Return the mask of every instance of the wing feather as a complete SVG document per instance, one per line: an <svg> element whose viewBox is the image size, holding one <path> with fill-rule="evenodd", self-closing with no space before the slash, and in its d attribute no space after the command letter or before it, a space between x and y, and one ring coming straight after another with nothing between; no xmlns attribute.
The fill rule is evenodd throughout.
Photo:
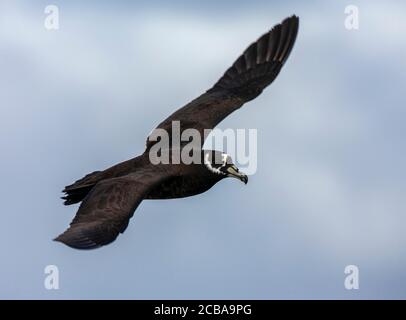
<svg viewBox="0 0 406 320"><path fill-rule="evenodd" d="M262 36L255 42L251 44L210 90L180 109L175 112L160 124L156 129L164 129L171 134L171 126L173 121L179 121L181 125L181 132L187 129L192 128L197 129L203 138L204 129L212 129L220 122L231 113L239 108L245 103L255 98L276 78L287 59L294 45L298 30L299 24L299 18L296 16L291 16ZM147 149L156 142L147 139Z"/></svg>
<svg viewBox="0 0 406 320"><path fill-rule="evenodd" d="M124 232L128 224L129 220L133 215L137 207L152 188L167 178L163 173L140 169L141 170L118 178L114 178L101 181L93 188L82 202L76 215L67 230L55 239L71 247L79 249L90 249L99 247L113 242L119 234Z"/></svg>

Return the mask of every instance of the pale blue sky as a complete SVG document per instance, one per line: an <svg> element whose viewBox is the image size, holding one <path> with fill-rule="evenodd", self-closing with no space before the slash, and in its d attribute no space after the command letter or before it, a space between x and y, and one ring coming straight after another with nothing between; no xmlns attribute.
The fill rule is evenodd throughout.
<svg viewBox="0 0 406 320"><path fill-rule="evenodd" d="M305 2L299 1L215 1L195 2L183 0L146 2L108 1L53 1L60 8L60 30L48 31L43 27L45 1L2 0L0 6L0 123L2 222L0 226L0 298L75 299L89 298L136 299L220 298L259 299L286 298L406 298L406 234L405 107L404 86L406 79L405 4L398 1ZM205 194L182 200L146 201L139 207L126 232L111 245L95 251L77 251L50 240L66 228L74 215L76 207L64 207L59 197L62 187L87 173L130 158L143 151L145 139L152 128L171 112L209 88L222 74L246 46L291 13L300 15L301 23L296 46L277 80L260 97L226 119L220 128L258 128L258 170L246 186L235 180L223 181ZM344 266L355 263L360 269L360 290L351 292L344 289ZM344 28L344 6L355 3L360 9L360 30L351 32ZM44 267L50 264L58 265L60 272L60 290L48 292L44 287Z"/></svg>

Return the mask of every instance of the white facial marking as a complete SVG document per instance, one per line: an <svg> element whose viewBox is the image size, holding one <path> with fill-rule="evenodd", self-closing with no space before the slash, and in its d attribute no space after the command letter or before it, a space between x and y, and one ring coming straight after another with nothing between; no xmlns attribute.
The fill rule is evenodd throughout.
<svg viewBox="0 0 406 320"><path fill-rule="evenodd" d="M205 155L204 162L205 164L208 169L212 172L216 174L226 175L219 169L223 167L227 164L228 155L223 153L222 156L222 165L218 168L214 168L211 163L209 159L210 157L210 153L208 153Z"/></svg>

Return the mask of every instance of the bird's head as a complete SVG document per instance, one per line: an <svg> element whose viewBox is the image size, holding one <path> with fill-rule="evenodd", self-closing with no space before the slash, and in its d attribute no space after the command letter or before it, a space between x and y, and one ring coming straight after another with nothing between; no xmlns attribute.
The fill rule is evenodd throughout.
<svg viewBox="0 0 406 320"><path fill-rule="evenodd" d="M234 165L230 156L222 152L216 151L204 151L204 163L207 169L213 173L223 177L223 178L230 177L236 178L243 182L247 184L248 180L248 176L239 170L235 164Z"/></svg>

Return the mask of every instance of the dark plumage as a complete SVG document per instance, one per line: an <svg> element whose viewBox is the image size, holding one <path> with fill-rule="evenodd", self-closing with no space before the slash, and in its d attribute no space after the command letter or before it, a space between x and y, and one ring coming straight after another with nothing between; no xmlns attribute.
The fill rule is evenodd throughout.
<svg viewBox="0 0 406 320"><path fill-rule="evenodd" d="M149 136L147 140L145 152L140 156L121 163L103 171L95 171L63 189L65 205L82 202L75 217L66 231L55 239L71 247L81 249L91 249L110 243L125 230L136 208L143 199L168 199L192 196L206 191L219 181L227 177L235 177L246 183L248 178L233 165L231 159L218 151L201 151L201 164L152 164L149 158L149 152L155 143ZM213 87L199 97L175 112L158 125L157 129L165 129L171 135L173 121L179 121L181 134L184 130L191 128L197 129L203 138L204 129L212 129L228 115L259 95L277 76L292 50L298 30L299 20L295 15L286 19L249 46ZM201 149L204 139L198 147ZM219 157L222 161L213 161Z"/></svg>

